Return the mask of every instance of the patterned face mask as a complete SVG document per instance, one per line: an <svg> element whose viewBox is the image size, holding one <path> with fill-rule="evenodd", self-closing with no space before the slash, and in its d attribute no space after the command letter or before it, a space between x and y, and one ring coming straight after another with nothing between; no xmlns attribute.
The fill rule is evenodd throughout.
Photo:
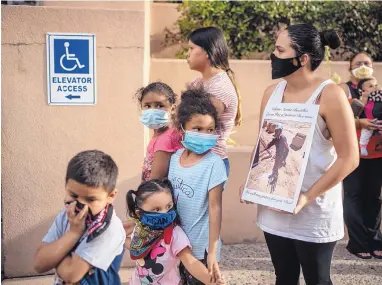
<svg viewBox="0 0 382 285"><path fill-rule="evenodd" d="M89 242L104 232L108 227L110 223L113 213L113 205L109 204L101 211L101 212L96 215L93 215L90 210L90 207L86 218L87 238L87 242ZM75 211L76 215L77 214L83 209L85 205L77 201ZM69 205L74 201L69 201L71 202L65 202L65 205Z"/></svg>
<svg viewBox="0 0 382 285"><path fill-rule="evenodd" d="M354 76L359 79L371 78L369 77L371 77L373 73L373 69L370 67L363 65L361 66L356 68L351 71L353 75Z"/></svg>

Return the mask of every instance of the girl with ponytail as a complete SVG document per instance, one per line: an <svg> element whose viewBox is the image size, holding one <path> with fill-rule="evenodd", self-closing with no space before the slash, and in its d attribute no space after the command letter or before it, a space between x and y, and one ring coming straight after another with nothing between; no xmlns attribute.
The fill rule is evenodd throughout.
<svg viewBox="0 0 382 285"><path fill-rule="evenodd" d="M220 156L224 161L228 176L229 172L229 163L227 155L227 146L226 142L234 126L240 126L242 121L241 104L241 97L235 80L234 73L229 65L228 58L229 50L222 31L215 27L205 27L193 31L189 38L189 48L187 56L187 61L191 70L197 71L201 73L201 77L197 78L191 83L191 87L203 87L205 91L212 95L211 99L218 113L221 124L219 130L219 138L216 146L211 150Z"/></svg>
<svg viewBox="0 0 382 285"><path fill-rule="evenodd" d="M205 284L216 284L225 285L224 279L214 280L214 274L210 275L206 267L192 255L190 242L183 230L179 227L180 222L176 207L173 188L171 183L168 179L160 180L154 179L141 184L136 191L132 190L128 191L126 198L129 216L135 220L136 224L129 245L130 255L131 259L136 261L136 268L129 283L130 285L155 284L160 280L161 284L180 284L181 280L179 269L179 261L195 276Z"/></svg>

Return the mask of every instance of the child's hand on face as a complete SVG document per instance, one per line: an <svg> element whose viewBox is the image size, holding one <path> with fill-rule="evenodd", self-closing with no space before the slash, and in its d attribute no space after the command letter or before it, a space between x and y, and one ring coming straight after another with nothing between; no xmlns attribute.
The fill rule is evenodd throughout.
<svg viewBox="0 0 382 285"><path fill-rule="evenodd" d="M75 210L77 202L75 201L68 206L66 211L67 213L68 220L70 225L70 231L78 235L82 235L84 232L86 227L85 223L88 211L88 207L86 204L84 207L76 216Z"/></svg>

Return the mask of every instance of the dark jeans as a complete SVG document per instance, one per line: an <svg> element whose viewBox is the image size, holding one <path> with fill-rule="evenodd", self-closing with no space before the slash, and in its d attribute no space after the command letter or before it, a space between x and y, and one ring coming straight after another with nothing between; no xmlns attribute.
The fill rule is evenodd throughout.
<svg viewBox="0 0 382 285"><path fill-rule="evenodd" d="M345 178L343 182L344 192L344 219L348 230L349 238L347 249L353 253L368 253L375 250L382 250L382 236L380 231L381 219L381 196L382 178L382 158L374 159L360 159L360 163L357 169L352 172L349 176Z"/></svg>
<svg viewBox="0 0 382 285"><path fill-rule="evenodd" d="M227 158L223 159L224 165L225 163L227 177L229 176L230 170L230 165L229 160L230 159Z"/></svg>
<svg viewBox="0 0 382 285"><path fill-rule="evenodd" d="M330 278L330 268L332 257L336 242L324 243L314 243L295 240L281 237L267 233L264 233L267 245L270 253L276 276L276 285L299 285L300 265L302 269L306 285L331 285L333 284Z"/></svg>

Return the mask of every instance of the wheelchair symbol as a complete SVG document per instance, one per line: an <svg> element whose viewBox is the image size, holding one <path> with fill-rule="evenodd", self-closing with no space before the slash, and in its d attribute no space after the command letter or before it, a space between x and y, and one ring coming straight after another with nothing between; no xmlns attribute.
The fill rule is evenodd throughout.
<svg viewBox="0 0 382 285"><path fill-rule="evenodd" d="M67 71L71 71L75 70L78 66L81 69L85 67L85 65L82 65L79 60L76 56L75 54L70 54L69 51L69 42L65 42L64 44L66 52L66 53L61 56L60 60L60 64L63 69ZM63 60L66 58L67 61L75 61L76 63L71 67L67 67L64 65Z"/></svg>

